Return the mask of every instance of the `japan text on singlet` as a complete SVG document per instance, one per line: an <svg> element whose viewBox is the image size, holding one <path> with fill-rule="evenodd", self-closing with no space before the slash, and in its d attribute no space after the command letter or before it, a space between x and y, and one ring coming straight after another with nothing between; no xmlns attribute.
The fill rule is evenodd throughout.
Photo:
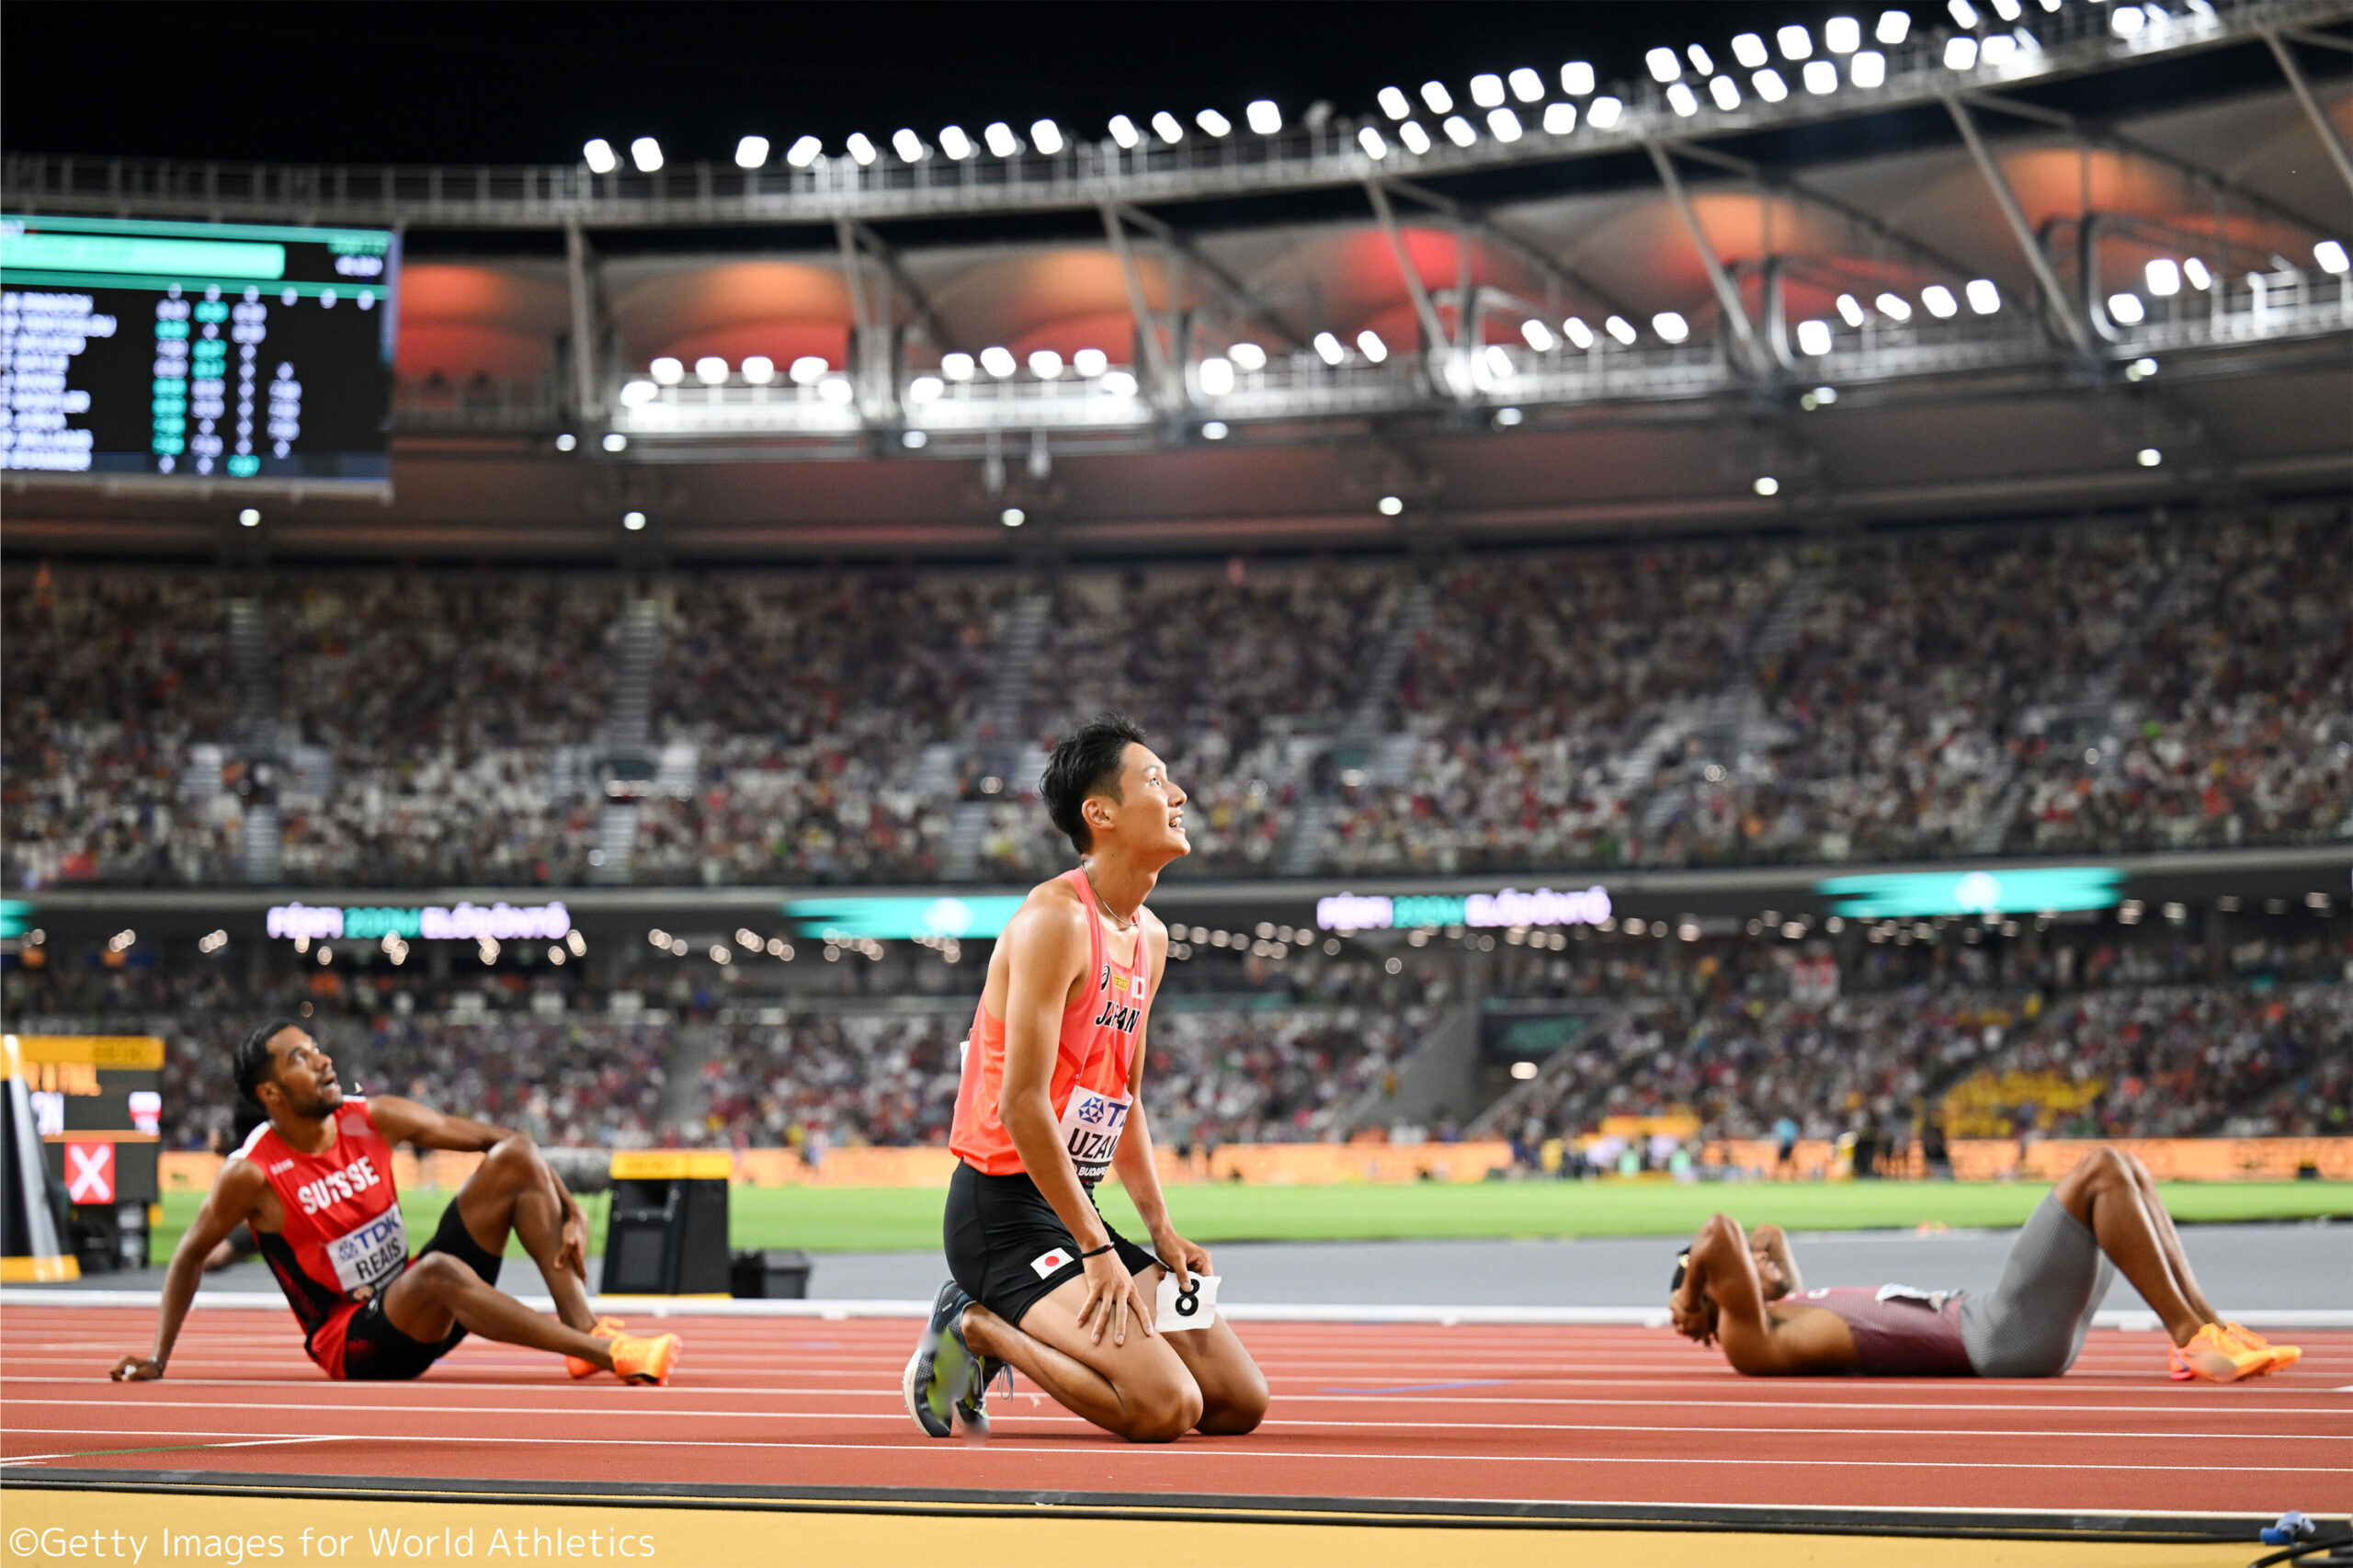
<svg viewBox="0 0 2353 1568"><path fill-rule="evenodd" d="M256 1129L238 1154L260 1167L284 1209L284 1227L276 1234L256 1233L260 1248L305 1332L306 1346L322 1365L340 1362L340 1328L349 1308L366 1301L397 1278L409 1263L406 1236L392 1176L392 1150L374 1127L364 1096L347 1096L330 1119L336 1140L321 1154L307 1154L290 1146L268 1122ZM321 1331L332 1324L335 1346L323 1344Z"/></svg>
<svg viewBox="0 0 2353 1568"><path fill-rule="evenodd" d="M1132 959L1125 965L1110 961L1083 868L1065 874L1088 907L1091 984L1064 1011L1061 1019L1057 1057L1050 1079L1050 1096L1063 1139L1081 1181L1091 1186L1108 1173L1130 1109L1129 1079L1136 1039L1146 1017L1149 952L1140 925ZM1025 1169L997 1109L1005 1067L1005 1021L989 1015L984 998L978 1006L967 1048L949 1144L961 1161L985 1175L1006 1176Z"/></svg>

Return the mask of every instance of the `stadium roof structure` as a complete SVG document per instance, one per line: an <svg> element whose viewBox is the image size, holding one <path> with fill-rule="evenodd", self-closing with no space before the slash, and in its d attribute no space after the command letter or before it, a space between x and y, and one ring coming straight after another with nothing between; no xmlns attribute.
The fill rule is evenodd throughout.
<svg viewBox="0 0 2353 1568"><path fill-rule="evenodd" d="M272 510L271 546L305 553L998 555L1016 545L1082 553L1358 546L1430 537L1480 540L2236 501L2353 481L2353 93L2344 71L2353 5L2290 0L2115 5L2054 0L1952 0L1948 16L1653 51L1651 80L1629 85L1533 68L1388 94L1358 119L1253 104L1181 122L912 131L855 153L748 145L736 164L622 160L603 142L570 167L299 167L9 154L6 195L12 210L397 227L409 237L397 363L395 494L388 507L315 498ZM16 547L188 549L217 530L240 489L10 479Z"/></svg>

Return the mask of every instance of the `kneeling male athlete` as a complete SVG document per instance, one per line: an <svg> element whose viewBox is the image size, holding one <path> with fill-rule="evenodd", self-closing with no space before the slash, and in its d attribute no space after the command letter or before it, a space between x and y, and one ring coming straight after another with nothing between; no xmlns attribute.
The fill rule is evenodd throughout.
<svg viewBox="0 0 2353 1568"><path fill-rule="evenodd" d="M1746 1236L1731 1218L1719 1213L1704 1225L1677 1268L1668 1302L1677 1331L1702 1345L1718 1341L1734 1370L1754 1375L1969 1375L2012 1378L2060 1376L2073 1364L2114 1274L2120 1270L2164 1323L2171 1336L2170 1376L2232 1382L2293 1365L2302 1353L2221 1318L2202 1294L2147 1169L2131 1154L2100 1148L2086 1157L2045 1196L2013 1242L1997 1288L1984 1297L1897 1286L1806 1290L1786 1237L1778 1226L1762 1225Z"/></svg>
<svg viewBox="0 0 2353 1568"><path fill-rule="evenodd" d="M598 1319L589 1307L585 1280L585 1219L529 1137L394 1096L346 1096L328 1056L297 1022L275 1018L255 1029L238 1048L233 1062L238 1091L267 1115L223 1167L169 1265L153 1354L124 1356L110 1373L117 1381L161 1378L210 1254L242 1223L248 1226L304 1332L306 1352L330 1378L373 1381L415 1379L471 1333L564 1356L574 1378L609 1369L631 1383L665 1383L679 1351L678 1336L630 1337L618 1319ZM392 1144L404 1139L427 1148L483 1153L487 1156L449 1203L431 1241L412 1260L392 1176ZM548 1319L495 1288L509 1232L519 1237L546 1280L562 1321Z"/></svg>

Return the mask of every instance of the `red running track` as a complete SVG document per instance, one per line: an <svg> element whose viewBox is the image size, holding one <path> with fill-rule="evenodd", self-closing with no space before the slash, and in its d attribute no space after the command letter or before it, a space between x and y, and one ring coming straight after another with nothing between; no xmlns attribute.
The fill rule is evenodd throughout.
<svg viewBox="0 0 2353 1568"><path fill-rule="evenodd" d="M1169 1496L1279 1496L2122 1513L2330 1511L2353 1508L2353 1333L2302 1335L2306 1358L2294 1370L2231 1388L2168 1381L2160 1335L2098 1331L2063 1380L1748 1380L1663 1329L1250 1324L1242 1332L1275 1393L1269 1420L1248 1437L1131 1447L1065 1415L1029 1386L993 1405L995 1435L984 1447L924 1439L904 1414L897 1381L917 1325L912 1322L685 1318L682 1369L664 1390L570 1381L554 1358L472 1340L415 1383L336 1384L309 1365L285 1312L210 1309L192 1312L165 1381L116 1386L103 1375L117 1357L149 1345L152 1311L11 1306L0 1310L0 1462L18 1475L28 1467L518 1481L1154 1494Z"/></svg>

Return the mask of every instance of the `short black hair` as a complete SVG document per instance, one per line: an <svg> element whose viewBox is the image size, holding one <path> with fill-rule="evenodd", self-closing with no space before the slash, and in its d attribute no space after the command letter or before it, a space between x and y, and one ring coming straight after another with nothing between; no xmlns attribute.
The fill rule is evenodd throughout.
<svg viewBox="0 0 2353 1568"><path fill-rule="evenodd" d="M301 1029L303 1026L294 1018L279 1017L270 1018L255 1028L235 1049L233 1057L233 1072L235 1086L244 1099L258 1108L257 1088L273 1075L275 1062L268 1049L270 1040L286 1029Z"/></svg>
<svg viewBox="0 0 2353 1568"><path fill-rule="evenodd" d="M1084 801L1095 793L1108 793L1115 801L1120 799L1119 781L1123 754L1128 744L1143 743L1144 732L1133 720L1108 709L1059 741L1050 754L1038 788L1053 823L1083 855L1091 847L1091 833L1081 813Z"/></svg>

